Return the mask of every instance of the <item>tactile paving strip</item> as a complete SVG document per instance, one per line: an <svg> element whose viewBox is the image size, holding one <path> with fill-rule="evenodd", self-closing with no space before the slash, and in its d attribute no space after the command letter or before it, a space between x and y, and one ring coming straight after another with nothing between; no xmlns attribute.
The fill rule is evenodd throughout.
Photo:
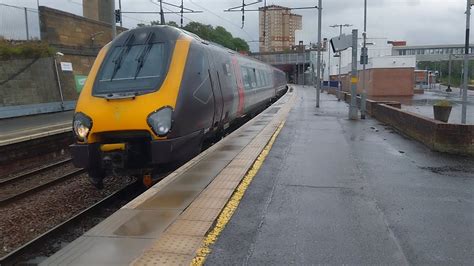
<svg viewBox="0 0 474 266"><path fill-rule="evenodd" d="M202 236L206 234L213 222L209 221L196 221L184 220L178 219L180 220L176 220L168 229L167 232L171 234L178 235L198 236Z"/></svg>
<svg viewBox="0 0 474 266"><path fill-rule="evenodd" d="M162 253L171 253L187 255L194 255L196 251L199 247L204 236L195 236L179 235L166 233L160 236L160 241L155 242L149 250L150 251L154 251Z"/></svg>
<svg viewBox="0 0 474 266"><path fill-rule="evenodd" d="M187 220L200 221L209 221L211 222L215 220L219 214L220 213L220 209L213 209L193 208L189 208L183 212L179 217L179 219Z"/></svg>
<svg viewBox="0 0 474 266"><path fill-rule="evenodd" d="M287 100L283 106L273 115L273 119L264 127L241 130L233 133L238 134L245 132L258 131L258 135L249 142L246 146L214 179L209 185L191 204L178 218L157 240L154 244L131 264L138 265L152 265L155 263L162 265L189 265L200 247L202 241L223 208L249 169L260 154L282 121L284 121L296 97L294 93L283 99L286 99L291 96L292 101Z"/></svg>
<svg viewBox="0 0 474 266"><path fill-rule="evenodd" d="M151 266L158 265L184 265L189 265L189 261L193 260L194 255L189 255L170 253L164 253L153 251L146 251L143 255L134 262L134 264L139 265Z"/></svg>

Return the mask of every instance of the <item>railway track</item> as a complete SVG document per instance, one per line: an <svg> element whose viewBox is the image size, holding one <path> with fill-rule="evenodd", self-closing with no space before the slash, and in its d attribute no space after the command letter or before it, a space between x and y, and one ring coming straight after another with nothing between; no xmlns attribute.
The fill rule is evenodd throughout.
<svg viewBox="0 0 474 266"><path fill-rule="evenodd" d="M39 168L28 171L12 177L0 180L0 207L10 203L56 184L83 173L86 170L80 169L75 169L69 170L65 173L54 173L55 170L67 165L71 162L71 158L63 160ZM50 176L47 172L51 172Z"/></svg>
<svg viewBox="0 0 474 266"><path fill-rule="evenodd" d="M64 222L58 225L27 243L0 259L0 265L35 264L39 263L41 259L52 254L57 251L59 242L70 242L81 235L77 235L69 236L82 224L88 224L92 227L101 220L106 218L110 213L115 211L135 197L144 191L140 180L137 180L104 198L93 205L85 209ZM91 228L84 228L85 232ZM93 219L93 223L89 222Z"/></svg>

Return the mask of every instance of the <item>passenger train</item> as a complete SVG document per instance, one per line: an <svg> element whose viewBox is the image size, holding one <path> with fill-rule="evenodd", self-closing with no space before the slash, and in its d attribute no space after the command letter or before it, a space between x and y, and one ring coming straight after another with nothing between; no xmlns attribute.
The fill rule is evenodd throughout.
<svg viewBox="0 0 474 266"><path fill-rule="evenodd" d="M244 116L254 114L284 93L286 89L286 78L285 73L269 65L204 40L193 34L170 26L154 26L134 29L124 32L100 51L78 100L73 121L73 130L76 142L70 147L74 166L87 169L92 183L99 188L103 187L103 178L110 173L121 175L148 175L159 166L186 160L191 158L200 152L203 142L228 128L231 123Z"/></svg>

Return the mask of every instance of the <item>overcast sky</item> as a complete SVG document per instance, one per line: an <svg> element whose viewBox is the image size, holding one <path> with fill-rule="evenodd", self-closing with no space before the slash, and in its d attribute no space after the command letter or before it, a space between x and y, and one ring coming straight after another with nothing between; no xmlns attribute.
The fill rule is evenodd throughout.
<svg viewBox="0 0 474 266"><path fill-rule="evenodd" d="M368 36L374 38L387 38L391 40L406 40L409 45L422 44L440 44L463 43L465 30L465 0L368 0ZM201 14L186 14L185 23L192 20L207 24L222 25L235 35L249 41L253 51L257 50L258 44L250 42L258 39L258 12L247 12L245 25L244 29L240 29L241 13L226 13L222 10L241 4L242 0L185 0L184 5L188 8L205 11ZM363 0L323 0L323 37L331 38L338 34L338 29L329 28L329 25L345 23L352 24L361 31L363 27ZM311 10L299 10L294 12L303 16L303 29L301 33L297 34L305 43L317 41L317 9ZM39 0L40 4L80 15L82 15L82 0ZM151 0L122 0L122 11L147 11L158 10L158 6L153 4ZM0 6L0 31L16 31L15 27L21 26L10 16L11 12ZM124 18L124 27L135 27L137 23L158 20L160 16L131 14L127 14ZM274 4L291 7L312 6L317 5L317 0L267 0L267 4ZM36 8L38 0L0 0L0 3ZM165 19L179 22L178 15L168 14ZM180 4L180 0L167 0L167 2L178 5ZM262 3L251 8L263 6ZM168 6L164 6L170 9L176 9ZM247 0L247 2L255 2L252 0Z"/></svg>

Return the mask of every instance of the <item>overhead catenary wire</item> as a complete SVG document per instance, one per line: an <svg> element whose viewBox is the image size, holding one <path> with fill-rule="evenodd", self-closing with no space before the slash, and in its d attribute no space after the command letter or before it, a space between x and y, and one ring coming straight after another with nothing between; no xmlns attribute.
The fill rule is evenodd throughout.
<svg viewBox="0 0 474 266"><path fill-rule="evenodd" d="M198 4L192 0L189 0L190 2L191 3L199 8L200 8L209 13L227 22L231 25L245 33L249 38L253 38L253 36L239 25L236 24L232 21L226 18L221 16L214 12Z"/></svg>
<svg viewBox="0 0 474 266"><path fill-rule="evenodd" d="M179 14L180 18L180 26L182 29L184 22L183 24L183 19L185 18L183 14L197 13L201 13L204 11L196 10L184 7L184 2L185 1L181 0L181 5L177 5L165 2L161 0L159 0L159 4L154 2L153 0L150 0L151 3L155 5L159 5L160 7L161 24L165 23L164 22L164 15L165 13L170 14ZM179 8L179 11L174 11L163 7L163 5L166 5L174 7ZM168 12L164 12L163 9L168 10Z"/></svg>

